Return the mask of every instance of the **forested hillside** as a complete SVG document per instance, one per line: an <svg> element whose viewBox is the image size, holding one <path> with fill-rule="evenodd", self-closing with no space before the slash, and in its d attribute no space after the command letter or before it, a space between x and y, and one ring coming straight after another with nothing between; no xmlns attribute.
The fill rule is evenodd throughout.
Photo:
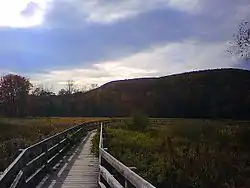
<svg viewBox="0 0 250 188"><path fill-rule="evenodd" d="M220 70L213 70L193 72L157 78L137 79L111 82L98 89L88 93L84 96L87 102L93 103L95 107L99 107L100 111L94 111L100 115L127 115L134 111L142 111L154 117L195 117L226 118L250 118L248 113L250 109L250 71L233 69L222 69Z"/></svg>
<svg viewBox="0 0 250 188"><path fill-rule="evenodd" d="M37 95L32 94L28 96L28 102L26 111L26 115L31 116L127 116L137 111L141 111L153 117L179 117L202 118L225 118L250 119L250 71L237 69L219 69L215 70L210 70L193 72L180 74L157 78L144 78L110 82L101 87L88 92L77 92L73 94L55 95L48 93ZM2 108L2 114L4 115L4 108Z"/></svg>

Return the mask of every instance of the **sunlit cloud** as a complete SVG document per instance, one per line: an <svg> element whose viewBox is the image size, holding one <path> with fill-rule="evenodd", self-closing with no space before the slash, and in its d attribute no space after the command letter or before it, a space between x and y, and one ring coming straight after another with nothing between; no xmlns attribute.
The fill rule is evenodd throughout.
<svg viewBox="0 0 250 188"><path fill-rule="evenodd" d="M3 1L4 0L0 1L0 26L5 27L27 27L36 26L42 24L44 19L45 12L48 4L51 0L9 0Z"/></svg>
<svg viewBox="0 0 250 188"><path fill-rule="evenodd" d="M94 83L100 85L109 82L109 81L125 79L157 76L162 76L201 69L217 68L236 67L239 65L238 59L234 58L225 52L226 44L221 42L213 43L206 43L199 41L188 40L186 41L173 43L169 43L159 46L155 46L127 57L115 60L99 62L89 67L82 67L71 69L57 70L53 70L43 74L36 74L32 76L32 79L37 82L46 82L54 85L59 90L61 83L65 83L66 80L74 80L80 84L90 84Z"/></svg>
<svg viewBox="0 0 250 188"><path fill-rule="evenodd" d="M46 83L54 85L56 91L64 85L67 80L74 80L79 84L103 84L113 80L143 77L161 76L189 71L212 68L243 67L243 63L239 64L238 60L226 53L227 41L233 40L233 35L237 30L238 24L243 20L249 20L249 0L243 0L237 1L231 0L120 0L11 0L0 2L0 27L12 27L0 29L0 38L2 43L0 51L1 68L29 77L33 83ZM14 27L32 27L18 30ZM17 5L12 8L12 4Z"/></svg>

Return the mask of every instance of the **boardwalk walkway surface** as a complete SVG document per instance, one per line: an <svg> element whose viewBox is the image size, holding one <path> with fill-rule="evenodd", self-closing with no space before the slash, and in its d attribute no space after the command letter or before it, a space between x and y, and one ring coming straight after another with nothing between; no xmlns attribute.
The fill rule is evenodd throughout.
<svg viewBox="0 0 250 188"><path fill-rule="evenodd" d="M99 171L98 164L98 160L91 152L91 145L92 145L91 141L94 136L97 132L91 131L87 136L81 143L77 148L73 148L68 154L61 162L51 175L45 178L36 188L98 188L98 172Z"/></svg>

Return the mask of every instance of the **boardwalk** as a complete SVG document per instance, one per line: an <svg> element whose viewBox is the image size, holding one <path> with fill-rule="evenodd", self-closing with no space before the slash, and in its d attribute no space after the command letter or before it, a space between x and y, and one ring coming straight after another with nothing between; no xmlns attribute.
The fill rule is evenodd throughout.
<svg viewBox="0 0 250 188"><path fill-rule="evenodd" d="M58 166L58 168L54 170L53 174L43 180L36 188L97 188L98 186L98 159L91 154L91 141L96 132L90 132L86 138L82 141L78 148L72 150L61 162Z"/></svg>
<svg viewBox="0 0 250 188"><path fill-rule="evenodd" d="M31 188L35 187L40 188L97 188L98 186L105 187L104 184L108 184L112 187L121 188L126 187L131 184L135 187L152 188L156 188L134 172L109 153L103 147L103 127L110 125L113 123L122 123L122 119L114 119L112 120L108 120L92 122L87 122L70 128L58 134L52 136L30 146L30 147L23 149L16 159L6 169L0 177L0 188ZM97 130L98 126L100 126L99 151L99 159L104 163L99 163L99 161L91 152L92 140ZM105 167L105 165L111 165L113 170L111 174ZM112 174L118 174L120 178L117 180ZM99 173L101 178L101 182L98 182L98 177Z"/></svg>

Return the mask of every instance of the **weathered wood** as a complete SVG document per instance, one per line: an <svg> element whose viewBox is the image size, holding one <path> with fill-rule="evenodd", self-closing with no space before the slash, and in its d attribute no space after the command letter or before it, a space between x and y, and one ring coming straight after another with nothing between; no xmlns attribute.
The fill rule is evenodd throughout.
<svg viewBox="0 0 250 188"><path fill-rule="evenodd" d="M36 170L36 172L30 177L26 180L26 185L23 187L36 187L36 186L42 179L46 174L46 165L44 165L42 166Z"/></svg>
<svg viewBox="0 0 250 188"><path fill-rule="evenodd" d="M101 124L100 134L99 147L99 157L100 173L105 180L108 181L108 180L112 182L111 183L114 181L114 177L107 173L109 173L109 172L101 166L101 159L103 158L107 162L122 175L125 179L125 186L127 186L128 181L137 188L156 188L138 175L134 172L128 167L123 164L106 151L105 152L105 148L103 148L103 125ZM99 180L100 182L100 178L99 176ZM114 186L115 188L115 185L111 185Z"/></svg>
<svg viewBox="0 0 250 188"><path fill-rule="evenodd" d="M67 146L65 146L59 151L58 152L58 153L50 159L47 163L47 167L51 169L52 168L57 164L62 157L63 155L67 150Z"/></svg>
<svg viewBox="0 0 250 188"><path fill-rule="evenodd" d="M54 146L48 149L47 153L46 151L47 158L48 160L54 156L64 147L68 144L69 144L68 139L63 139L62 141L58 143Z"/></svg>
<svg viewBox="0 0 250 188"><path fill-rule="evenodd" d="M99 182L99 186L102 188L106 188L106 186L101 182Z"/></svg>
<svg viewBox="0 0 250 188"><path fill-rule="evenodd" d="M24 175L23 171L21 170L16 177L14 181L11 185L10 188L17 188L22 187L25 182Z"/></svg>
<svg viewBox="0 0 250 188"><path fill-rule="evenodd" d="M84 144L83 142L83 147L81 148L80 149L78 154L76 154L75 159L76 160L72 159L73 163L73 165L70 170L62 184L62 188L70 187L73 188L85 187L87 188L91 187L95 187L97 188L98 184L98 161L95 156L91 153L92 142L91 142L95 134L96 133L93 132L89 133Z"/></svg>
<svg viewBox="0 0 250 188"><path fill-rule="evenodd" d="M11 185L19 187L24 182L28 183L34 186L40 178L45 175L48 169L53 167L63 156L67 149L73 145L77 142L79 142L85 131L84 126L88 127L89 130L96 128L96 123L91 123L91 127L89 123L83 123L83 124L75 126L55 135L54 135L23 150L21 153L11 164L3 173L0 177L0 188L9 188Z"/></svg>
<svg viewBox="0 0 250 188"><path fill-rule="evenodd" d="M98 188L98 173L99 169L98 164L98 159L91 153L92 139L96 132L91 132L87 134L87 135L77 148L69 156L64 159L64 163L60 165L62 167L57 168L45 182L43 182L40 188L46 188L50 187L59 188Z"/></svg>
<svg viewBox="0 0 250 188"><path fill-rule="evenodd" d="M123 186L109 173L105 168L100 165L99 168L100 168L100 172L103 178L104 178L111 188L123 188Z"/></svg>
<svg viewBox="0 0 250 188"><path fill-rule="evenodd" d="M11 164L3 173L0 178L0 187L3 188L9 188L22 168L23 168L26 162L26 157L25 159L26 151L27 150L23 150L21 153Z"/></svg>
<svg viewBox="0 0 250 188"><path fill-rule="evenodd" d="M25 174L28 180L27 184L34 185L36 184L34 183L38 183L44 174L57 163L62 158L63 154L63 148L66 148L67 143L68 145L67 138L64 138L52 147L31 161L27 164L24 170L25 172ZM40 169L39 173L38 174L37 169ZM41 169L39 168L42 168L42 171Z"/></svg>
<svg viewBox="0 0 250 188"><path fill-rule="evenodd" d="M99 141L99 148L103 148L103 136L102 138L103 134L103 131L102 133L103 129L103 125L101 122L100 128L101 126L100 130ZM99 160L98 158L99 165L103 164L101 162L101 158L102 158L100 154L99 155ZM99 171L98 178L98 182L101 182L101 175Z"/></svg>
<svg viewBox="0 0 250 188"><path fill-rule="evenodd" d="M46 164L47 160L46 159L46 153L43 153L31 161L25 166L24 170L26 178L30 178L28 177L32 176L33 173L35 173L35 171L45 164Z"/></svg>
<svg viewBox="0 0 250 188"><path fill-rule="evenodd" d="M112 167L113 167L125 178L133 185L137 188L156 188L148 182L142 178L119 161L103 149L101 147L99 151L101 155Z"/></svg>
<svg viewBox="0 0 250 188"><path fill-rule="evenodd" d="M75 143L79 142L86 132L97 128L97 126L101 123L106 126L113 122L121 122L121 119L114 119L112 120L100 121L88 123L84 123L66 130L61 133L57 134L46 139L23 150L19 156L15 160L3 173L0 178L0 188L18 187L35 187L48 172L51 169L61 160L64 155ZM83 157L76 163L76 169L72 169L72 176L69 172L69 179L67 176L63 187L78 187L82 184L88 183L89 187L95 187L99 184L102 188L106 187L100 181L100 175L114 187L120 187L120 186L110 173L102 167L98 168L98 160L94 168L91 167L92 172L87 171L86 177L81 180L81 178L77 178L79 171L85 171L87 163L91 163L88 159L84 160L90 153L90 141L89 139L86 146L88 154L87 156L84 151L79 155ZM112 166L127 180L136 187L151 188L155 187L146 181L132 171L103 149L102 127L101 125L101 130L99 148L99 165L101 165L102 158L104 159ZM98 169L100 170L98 179L97 181L98 173ZM83 162L84 166L78 165Z"/></svg>

